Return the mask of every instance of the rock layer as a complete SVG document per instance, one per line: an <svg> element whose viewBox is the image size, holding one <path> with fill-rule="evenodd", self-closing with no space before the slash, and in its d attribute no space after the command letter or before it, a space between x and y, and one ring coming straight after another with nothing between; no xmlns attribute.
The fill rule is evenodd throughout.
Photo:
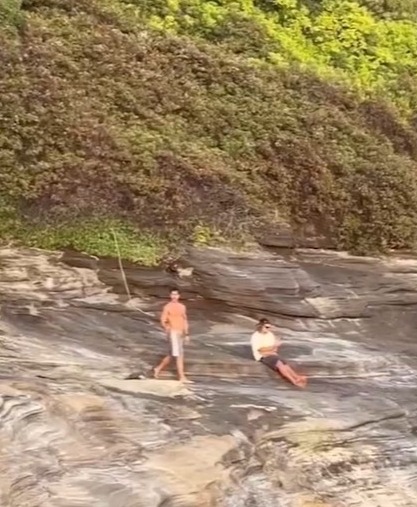
<svg viewBox="0 0 417 507"><path fill-rule="evenodd" d="M0 252L1 355L0 368L0 505L7 507L233 507L415 507L417 503L417 399L416 395L417 343L415 339L417 291L417 261L412 259L369 259L316 250L269 251L235 254L214 249L190 250L178 264L177 274L125 265L133 301L127 302L116 263L85 256L3 248ZM165 351L165 340L158 328L157 317L169 286L176 284L182 289L191 317L192 341L187 350L187 371L196 383L185 388L176 382L170 371L159 381L148 378L151 367ZM307 391L292 388L250 359L248 341L256 317L269 315L284 339L283 355L311 377Z"/></svg>

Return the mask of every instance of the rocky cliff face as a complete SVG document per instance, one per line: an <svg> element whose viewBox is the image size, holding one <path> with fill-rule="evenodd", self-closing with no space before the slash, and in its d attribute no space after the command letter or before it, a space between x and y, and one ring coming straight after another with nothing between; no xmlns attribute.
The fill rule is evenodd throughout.
<svg viewBox="0 0 417 507"><path fill-rule="evenodd" d="M417 503L417 399L416 395L417 365L416 315L417 293L417 259L375 260L316 250L266 251L240 255L214 250L192 250L177 264L176 273L126 266L129 287L135 298L127 304L119 271L116 263L77 255L24 250L2 249L0 253L1 350L0 375L0 504L5 507L379 507L415 507ZM187 351L187 370L196 383L186 388L178 384L170 374L158 381L147 378L151 367L164 351L165 343L156 321L163 297L171 284L181 287L192 323L192 342ZM268 314L284 337L283 355L312 378L305 392L289 386L251 360L247 343L256 318Z"/></svg>

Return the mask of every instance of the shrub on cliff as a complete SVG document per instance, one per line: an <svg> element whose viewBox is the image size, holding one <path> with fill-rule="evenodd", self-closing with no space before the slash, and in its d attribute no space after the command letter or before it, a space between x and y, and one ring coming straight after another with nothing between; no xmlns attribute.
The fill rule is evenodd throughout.
<svg viewBox="0 0 417 507"><path fill-rule="evenodd" d="M21 6L22 0L2 0L0 7L0 29L4 30L15 27L20 23L22 19Z"/></svg>
<svg viewBox="0 0 417 507"><path fill-rule="evenodd" d="M287 2L231 2L132 2L104 0L24 0L19 36L6 35L0 47L0 108L0 176L2 183L1 236L51 248L71 246L97 253L112 253L111 228L123 227L124 256L154 263L157 249L165 251L161 236L173 243L204 237L202 242L256 233L260 226L289 222L301 231L308 226L331 238L338 246L365 252L414 246L417 206L416 173L417 139L414 128L394 108L371 96L374 84L382 78L410 117L413 102L405 87L400 95L399 79L408 64L405 50L401 60L386 65L386 76L377 65L366 80L361 73L372 59L363 47L376 48L362 36L369 16L372 31L379 22L358 6L354 7L363 23L349 35L343 27L344 19L324 14L328 0L315 10ZM306 19L321 19L320 31L296 26L296 10ZM403 33L404 48L412 41L414 25ZM346 90L347 81L363 88L361 93ZM332 82L324 82L315 72L332 74Z"/></svg>
<svg viewBox="0 0 417 507"><path fill-rule="evenodd" d="M403 108L409 111L415 106L415 98L410 94L403 94L398 88L397 78L407 75L413 82L417 69L417 24L407 19L380 18L358 2L350 0L323 0L319 2L302 2L295 0L244 0L208 2L204 0L128 0L127 4L140 6L142 14L149 24L164 31L185 34L205 39L217 44L224 44L229 50L283 65L295 62L314 70L325 78L339 79L359 89L387 94ZM405 16L407 11L412 11L412 2L393 1L389 12ZM374 8L381 10L381 3L375 2Z"/></svg>

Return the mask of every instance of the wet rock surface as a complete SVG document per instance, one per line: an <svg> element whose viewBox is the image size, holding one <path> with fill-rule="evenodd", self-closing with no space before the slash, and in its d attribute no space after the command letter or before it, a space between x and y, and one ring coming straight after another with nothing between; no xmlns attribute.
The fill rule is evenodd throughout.
<svg viewBox="0 0 417 507"><path fill-rule="evenodd" d="M261 251L245 255L214 250L190 250L179 262L176 272L125 266L133 301L127 302L117 262L68 253L62 254L2 248L0 252L0 360L0 505L6 507L201 507L415 507L417 503L417 341L416 337L417 259L367 259L317 250ZM158 327L159 312L169 286L181 287L191 318L192 341L187 350L187 370L195 384L179 385L171 371L158 380L148 378L151 368L164 352L166 343ZM248 340L256 318L268 315L284 338L283 356L311 378L306 391L291 387L250 359Z"/></svg>

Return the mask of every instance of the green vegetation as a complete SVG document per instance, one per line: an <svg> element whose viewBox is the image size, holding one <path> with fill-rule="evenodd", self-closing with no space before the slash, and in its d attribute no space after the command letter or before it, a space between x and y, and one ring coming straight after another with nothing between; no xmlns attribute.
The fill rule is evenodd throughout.
<svg viewBox="0 0 417 507"><path fill-rule="evenodd" d="M367 0L359 3L349 0L105 0L5 0L0 7L0 216L0 237L46 248L70 247L96 254L115 255L112 230L116 230L124 258L149 264L157 263L171 245L222 243L255 235L261 228L290 223L301 235L307 228L332 239L339 247L367 253L415 246L417 226L417 114L417 4L415 0Z"/></svg>
<svg viewBox="0 0 417 507"><path fill-rule="evenodd" d="M164 255L168 253L168 243L165 238L161 238L154 234L138 232L135 228L126 221L116 220L104 217L96 218L88 217L71 222L63 220L52 225L45 223L29 223L17 215L14 206L3 206L0 216L0 237L9 242L18 240L25 245L50 250L55 250L69 248L95 255L113 257L120 253L122 258L145 265L156 265Z"/></svg>
<svg viewBox="0 0 417 507"><path fill-rule="evenodd" d="M4 33L4 35L9 34L12 36L15 34L16 30L21 24L23 20L23 16L21 10L21 0L3 0L0 4L0 31Z"/></svg>
<svg viewBox="0 0 417 507"><path fill-rule="evenodd" d="M349 0L328 0L305 2L294 0L219 0L215 1L193 0L133 0L127 3L142 5L142 14L150 25L165 32L178 33L201 38L217 44L222 44L226 49L245 56L265 60L282 66L297 62L302 68L313 70L324 78L338 79L353 86L359 91L372 91L389 95L405 109L409 111L415 106L415 97L401 94L404 84L400 79L417 73L417 25L405 19L378 18L362 4ZM381 0L368 2L380 14L388 13L405 15L417 6L415 1L392 1L387 8Z"/></svg>

